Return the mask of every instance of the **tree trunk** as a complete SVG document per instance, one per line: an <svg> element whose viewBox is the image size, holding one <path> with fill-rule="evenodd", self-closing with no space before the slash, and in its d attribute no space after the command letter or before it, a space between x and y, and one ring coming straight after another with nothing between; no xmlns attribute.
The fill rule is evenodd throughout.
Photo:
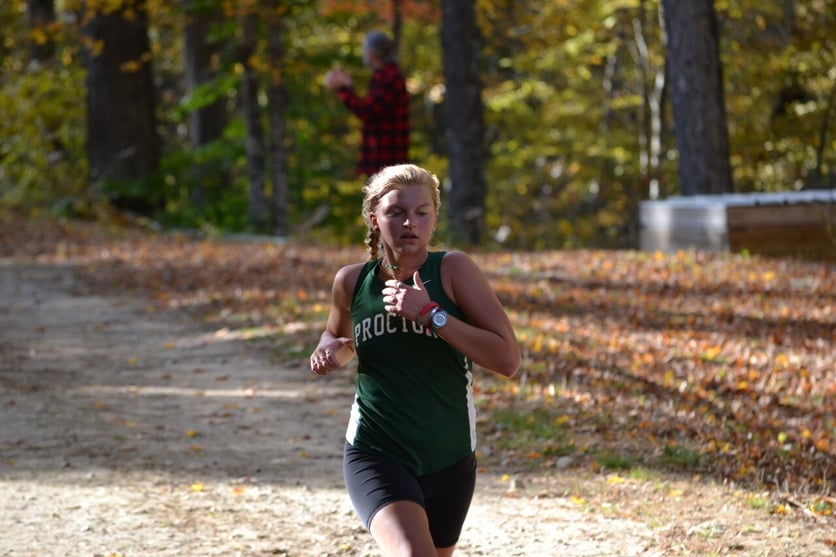
<svg viewBox="0 0 836 557"><path fill-rule="evenodd" d="M54 52L54 43L52 39L50 30L46 28L55 21L55 15L54 0L27 0L27 7L29 14L30 26L31 32L30 59L42 62L51 58Z"/></svg>
<svg viewBox="0 0 836 557"><path fill-rule="evenodd" d="M727 193L733 191L725 108L724 104L722 70L719 55L719 33L712 0L691 0L686 2L674 0L663 0L663 13L668 41L667 52L675 131L676 144L679 154L680 191L684 195Z"/></svg>
<svg viewBox="0 0 836 557"><path fill-rule="evenodd" d="M99 10L86 14L85 32L94 48L87 52L87 149L91 182L99 187L106 181L126 182L147 179L158 170L160 148L156 127L154 92L148 33L148 17L145 0L125 0L119 9L105 12ZM145 186L144 190L129 195L123 192L116 197L129 208L145 213L159 207L162 200Z"/></svg>
<svg viewBox="0 0 836 557"><path fill-rule="evenodd" d="M450 193L449 228L452 240L464 242L475 245L481 242L486 191L485 171L486 157L482 87L479 72L480 37L476 22L474 2L470 0L442 0L442 52L446 90L445 98L446 132L449 154L449 172L452 185Z"/></svg>
<svg viewBox="0 0 836 557"><path fill-rule="evenodd" d="M400 54L403 19L402 10L402 0L391 0L392 18L392 34L394 45L394 51Z"/></svg>
<svg viewBox="0 0 836 557"><path fill-rule="evenodd" d="M220 20L219 7L213 3L199 2L195 0L183 0L182 5L185 16L183 55L185 84L188 95L192 95L200 85L210 82L214 77L219 54L218 46L207 40L212 24ZM221 138L227 123L225 98L221 97L205 105L195 109L189 114L189 138L192 149L197 149ZM228 184L226 171L217 164L209 163L194 168L191 176L192 186L191 199L199 207L205 204L207 197L213 197Z"/></svg>
<svg viewBox="0 0 836 557"><path fill-rule="evenodd" d="M268 225L270 213L265 191L265 141L258 96L259 82L256 70L252 66L250 57L254 54L258 36L258 27L259 15L255 13L248 13L243 16L243 36L239 59L243 67L242 82L242 107L246 129L246 140L245 145L249 180L248 213L250 226L257 231L265 231Z"/></svg>
<svg viewBox="0 0 836 557"><path fill-rule="evenodd" d="M278 0L273 3L277 6L271 10L267 40L268 57L271 63L271 73L267 91L268 103L271 173L273 197L273 233L279 236L287 236L290 230L289 219L289 205L290 195L289 188L286 117L288 101L288 94L284 83L286 50L284 46L285 32L284 22L285 10L281 9L282 1Z"/></svg>
<svg viewBox="0 0 836 557"><path fill-rule="evenodd" d="M642 92L643 98L640 139L641 151L641 167L642 183L646 185L646 194L649 199L657 199L660 193L659 174L661 162L661 150L662 146L664 98L667 83L666 76L666 66L652 68L650 50L647 43L645 30L647 26L647 12L645 0L640 0L637 17L633 21L634 34L639 67L642 78ZM665 45L664 25L659 21L662 32L662 41Z"/></svg>
<svg viewBox="0 0 836 557"><path fill-rule="evenodd" d="M184 28L184 40L183 55L186 90L190 95L199 86L211 81L215 76L219 53L217 45L207 40L212 24L220 21L220 12L210 4L196 0L184 0L183 5L186 17ZM190 142L192 147L196 148L211 142L221 137L227 123L224 98L220 98L193 111L189 120Z"/></svg>

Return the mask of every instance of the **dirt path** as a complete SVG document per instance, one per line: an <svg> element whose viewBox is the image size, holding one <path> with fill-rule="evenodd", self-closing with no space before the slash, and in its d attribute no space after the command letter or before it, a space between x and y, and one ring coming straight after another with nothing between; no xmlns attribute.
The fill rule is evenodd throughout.
<svg viewBox="0 0 836 557"><path fill-rule="evenodd" d="M95 295L74 279L70 269L52 266L0 264L0 547L0 556L128 556L377 555L373 542L356 519L345 494L341 476L341 445L352 392L349 374L316 379L304 369L278 366L271 361L269 346L240 339L224 331L211 331L181 314L154 311L138 300ZM518 491L509 497L508 482L487 472L480 475L475 499L457 555L564 555L568 556L657 555L650 527L632 520L610 519L576 509L568 498Z"/></svg>

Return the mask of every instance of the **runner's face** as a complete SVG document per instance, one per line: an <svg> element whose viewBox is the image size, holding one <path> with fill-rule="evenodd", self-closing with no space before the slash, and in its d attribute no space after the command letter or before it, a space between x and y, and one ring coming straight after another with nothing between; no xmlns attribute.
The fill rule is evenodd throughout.
<svg viewBox="0 0 836 557"><path fill-rule="evenodd" d="M427 187L419 186L408 186L393 190L382 197L374 214L373 224L376 223L379 228L382 242L397 252L416 252L426 249L436 225L437 217L431 192Z"/></svg>

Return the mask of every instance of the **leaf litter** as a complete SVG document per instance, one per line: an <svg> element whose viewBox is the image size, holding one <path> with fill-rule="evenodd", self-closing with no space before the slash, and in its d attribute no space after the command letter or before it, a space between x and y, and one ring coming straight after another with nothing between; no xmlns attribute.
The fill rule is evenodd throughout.
<svg viewBox="0 0 836 557"><path fill-rule="evenodd" d="M832 264L683 251L671 254L574 250L565 252L475 254L513 319L525 357L520 379L506 382L481 372L477 379L481 439L480 472L493 479L491 490L506 505L520 501L589 518L653 522L654 535L640 546L669 556L728 551L756 555L759 547L754 538L782 531L787 539L768 538L775 547L799 547L798 555L826 554L833 548L835 462L833 396L836 392L834 269ZM6 220L0 224L0 255L7 261L69 266L92 293L120 293L151 301L143 309L150 316L184 311L218 334L270 350L274 364L302 367L327 311L330 281L336 266L365 257L361 250L289 243L222 241L86 223ZM213 452L200 424L183 424L181 454ZM227 404L205 423L220 423L243 412ZM303 439L293 455L301 461L317 458ZM336 554L355 554L364 532L353 542L343 542ZM160 352L176 352L181 341L166 339ZM128 366L142 367L142 356L128 355ZM325 415L338 423L343 413L332 407ZM93 329L104 335L116 325L105 322ZM140 421L122 418L122 426L135 429ZM194 478L183 486L203 485L207 482ZM250 399L262 394L249 384ZM49 335L49 324L35 334ZM469 554L484 554L473 544ZM92 405L93 414L108 411ZM218 374L203 381L217 383Z"/></svg>

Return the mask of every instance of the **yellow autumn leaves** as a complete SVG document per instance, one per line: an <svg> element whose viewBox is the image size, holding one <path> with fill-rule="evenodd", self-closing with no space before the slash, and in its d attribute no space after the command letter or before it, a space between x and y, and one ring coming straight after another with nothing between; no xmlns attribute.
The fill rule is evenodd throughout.
<svg viewBox="0 0 836 557"><path fill-rule="evenodd" d="M206 485L202 482L198 482L191 483L188 488L190 492L201 493L207 491ZM234 496L241 496L247 493L247 487L243 485L234 485L229 488L230 492Z"/></svg>

